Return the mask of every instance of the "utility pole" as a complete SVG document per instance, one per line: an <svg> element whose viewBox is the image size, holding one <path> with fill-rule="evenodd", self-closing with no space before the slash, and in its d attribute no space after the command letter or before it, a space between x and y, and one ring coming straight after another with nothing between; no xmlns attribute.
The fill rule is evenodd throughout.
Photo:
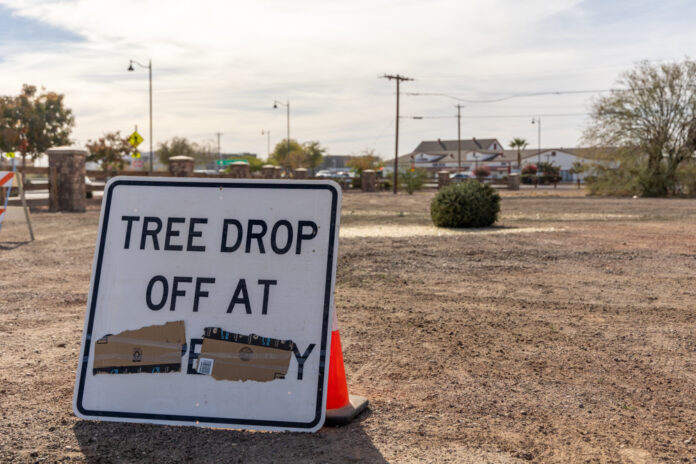
<svg viewBox="0 0 696 464"><path fill-rule="evenodd" d="M463 108L463 105L456 105L458 111L457 115L458 127L458 167L457 172L461 172L461 108Z"/></svg>
<svg viewBox="0 0 696 464"><path fill-rule="evenodd" d="M222 158L220 144L220 138L223 134L219 132L216 133L217 139L217 144L218 158L220 161L220 166L222 166Z"/></svg>
<svg viewBox="0 0 696 464"><path fill-rule="evenodd" d="M402 81L413 81L414 79L399 75L400 74L392 75L388 75L386 74L381 77L391 80L396 80L396 120L395 143L395 156L394 163L393 186L393 193L397 195L398 187L398 157L399 135L399 119L400 83Z"/></svg>

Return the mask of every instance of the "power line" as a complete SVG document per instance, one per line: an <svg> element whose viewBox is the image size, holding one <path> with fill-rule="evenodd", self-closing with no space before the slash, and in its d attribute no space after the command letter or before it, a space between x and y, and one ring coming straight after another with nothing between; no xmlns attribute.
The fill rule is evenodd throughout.
<svg viewBox="0 0 696 464"><path fill-rule="evenodd" d="M464 115L460 118L469 119L478 119L509 118L528 118L533 116L529 114L517 114L515 115ZM416 120L433 119L444 119L457 118L457 115L452 115L450 116L401 116L401 119L412 119ZM591 113L549 113L545 114L541 114L538 116L551 117L562 117L585 116L589 115Z"/></svg>
<svg viewBox="0 0 696 464"><path fill-rule="evenodd" d="M582 94L607 92L613 89L598 89L596 90L580 90L558 91L531 92L529 93L518 93L494 99L481 99L477 100L473 99L466 99L444 93L432 92L414 92L404 93L404 95L411 96L439 96L448 98L467 103L493 103L500 102L516 98L530 97L552 95Z"/></svg>
<svg viewBox="0 0 696 464"><path fill-rule="evenodd" d="M373 139L370 145L375 145L378 139L382 138L384 134L391 126L395 122L392 120L390 120L379 133L379 135Z"/></svg>
<svg viewBox="0 0 696 464"><path fill-rule="evenodd" d="M452 116L401 116L400 119L413 119L417 120L428 119L446 119L455 118L458 116L454 115Z"/></svg>
<svg viewBox="0 0 696 464"><path fill-rule="evenodd" d="M608 89L574 90L552 91L529 92L523 93L516 93L498 98L488 99L466 99L445 93L435 92L414 92L404 93L404 95L411 96L440 96L467 103L493 103L500 102L516 98L556 95L562 95L585 94L611 92L634 92L640 90L651 90L651 88L629 88L623 89L612 88ZM696 86L685 86L688 87L696 87Z"/></svg>

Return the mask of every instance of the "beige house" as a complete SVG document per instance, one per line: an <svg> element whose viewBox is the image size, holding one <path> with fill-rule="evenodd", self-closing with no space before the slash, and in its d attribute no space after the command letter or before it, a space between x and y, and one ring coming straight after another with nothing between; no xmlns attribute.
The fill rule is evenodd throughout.
<svg viewBox="0 0 696 464"><path fill-rule="evenodd" d="M505 150L497 139L493 138L483 139L471 139L461 140L461 152L457 140L449 140L423 141L411 152L399 157L399 169L406 167L424 169L433 174L442 170L457 172L461 165L461 171L471 173L477 165L486 165L491 171L491 177L499 178L518 170L518 150ZM586 148L543 148L541 149L525 149L520 151L522 167L528 164L536 165L539 161L552 163L560 168L560 174L563 181L573 181L584 178L583 174L572 174L570 170L575 162L588 163L598 158L598 149ZM386 171L393 171L393 162L384 167Z"/></svg>
<svg viewBox="0 0 696 464"><path fill-rule="evenodd" d="M481 139L471 138L473 139L461 139L461 146L458 140L449 140L423 141L410 153L403 155L399 157L399 167L421 168L433 173L443 170L456 172L461 164L461 171L472 171L478 163L495 164L496 159L502 156L503 148L499 141L495 138ZM393 162L385 166L385 171L393 171Z"/></svg>

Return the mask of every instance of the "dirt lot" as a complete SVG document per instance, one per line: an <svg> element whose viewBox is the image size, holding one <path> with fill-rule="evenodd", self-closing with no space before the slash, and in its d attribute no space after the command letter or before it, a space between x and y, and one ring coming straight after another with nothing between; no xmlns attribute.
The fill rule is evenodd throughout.
<svg viewBox="0 0 696 464"><path fill-rule="evenodd" d="M696 200L587 199L574 192L504 193L500 223L493 229L449 232L431 228L428 213L432 193L405 195L348 193L344 196L336 300L351 391L369 397L372 408L357 421L343 428L325 428L315 435L260 433L80 421L72 415L71 402L98 218L96 204L85 214L34 214L36 242L24 243L27 234L19 214L10 218L0 233L0 355L0 460L4 462L412 462L696 462L696 284Z"/></svg>

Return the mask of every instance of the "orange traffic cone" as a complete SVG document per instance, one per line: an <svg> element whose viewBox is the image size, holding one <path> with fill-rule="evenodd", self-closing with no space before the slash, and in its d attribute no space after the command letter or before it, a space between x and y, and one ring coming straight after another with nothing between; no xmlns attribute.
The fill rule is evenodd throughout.
<svg viewBox="0 0 696 464"><path fill-rule="evenodd" d="M334 310L329 367L329 374L327 390L326 413L326 423L330 425L345 425L367 408L368 404L367 398L355 395L349 395L348 391L339 332L338 327L336 314Z"/></svg>

